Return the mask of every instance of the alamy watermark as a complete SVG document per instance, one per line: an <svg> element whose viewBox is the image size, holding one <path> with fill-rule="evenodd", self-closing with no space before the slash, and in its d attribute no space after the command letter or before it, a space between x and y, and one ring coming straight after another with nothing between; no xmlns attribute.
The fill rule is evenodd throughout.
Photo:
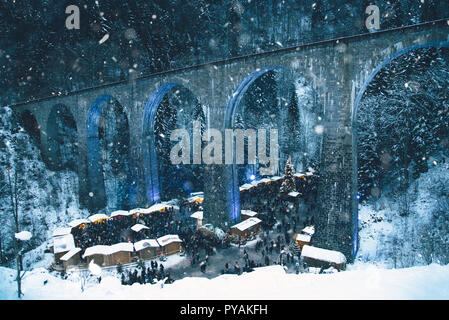
<svg viewBox="0 0 449 320"><path fill-rule="evenodd" d="M245 137L247 140L247 164L260 164L259 171L261 175L274 175L278 172L279 156L278 129L269 129L269 155L267 155L267 129L255 129L225 129L224 150L224 158L223 155L223 136L221 131L216 129L208 129L201 135L201 121L193 121L192 138L187 129L177 129L173 130L170 136L170 140L178 142L171 148L170 155L171 163L175 165L180 164L224 164L245 164ZM203 147L201 142L208 143Z"/></svg>

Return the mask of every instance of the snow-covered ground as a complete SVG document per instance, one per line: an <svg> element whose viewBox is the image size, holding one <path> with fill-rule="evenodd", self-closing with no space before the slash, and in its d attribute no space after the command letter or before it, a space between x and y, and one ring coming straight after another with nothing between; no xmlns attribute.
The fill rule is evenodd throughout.
<svg viewBox="0 0 449 320"><path fill-rule="evenodd" d="M205 300L216 299L367 299L449 299L449 265L445 266L434 264L428 266L397 269L384 269L370 264L358 263L350 267L348 271L331 274L287 274L281 266L273 266L258 268L254 272L241 275L222 275L213 279L188 277L163 286L159 284L135 284L131 286L122 286L119 279L115 277L103 277L101 283L92 282L86 286L85 291L81 292L80 283L76 281L64 280L51 274L45 269L41 268L35 269L26 274L23 281L24 299L201 299ZM15 277L14 270L1 267L0 272L0 299L17 299Z"/></svg>

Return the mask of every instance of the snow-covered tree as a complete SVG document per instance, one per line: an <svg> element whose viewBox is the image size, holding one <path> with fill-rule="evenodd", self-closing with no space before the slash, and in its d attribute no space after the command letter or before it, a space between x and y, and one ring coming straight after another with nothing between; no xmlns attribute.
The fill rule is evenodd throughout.
<svg viewBox="0 0 449 320"><path fill-rule="evenodd" d="M283 195L287 195L289 192L296 191L296 186L294 174L295 173L293 163L292 165L291 157L289 157L286 163L284 171L284 178L280 188L280 194Z"/></svg>

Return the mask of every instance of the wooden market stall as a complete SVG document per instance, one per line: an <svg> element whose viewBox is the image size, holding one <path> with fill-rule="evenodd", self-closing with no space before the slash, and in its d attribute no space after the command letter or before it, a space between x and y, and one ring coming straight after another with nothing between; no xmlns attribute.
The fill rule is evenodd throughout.
<svg viewBox="0 0 449 320"><path fill-rule="evenodd" d="M300 234L295 234L294 237L296 244L301 248L305 245L310 245L311 241L311 236L306 234L304 234L298 233Z"/></svg>
<svg viewBox="0 0 449 320"><path fill-rule="evenodd" d="M157 242L160 244L162 254L167 255L175 254L181 252L182 247L181 246L182 241L179 237L178 235L169 234L159 238L157 238Z"/></svg>
<svg viewBox="0 0 449 320"><path fill-rule="evenodd" d="M69 226L73 228L82 228L87 224L91 223L91 221L87 219L76 219L68 223Z"/></svg>
<svg viewBox="0 0 449 320"><path fill-rule="evenodd" d="M197 228L201 227L203 223L203 211L198 211L194 212L191 216L190 214L190 217L196 219L196 222Z"/></svg>
<svg viewBox="0 0 449 320"><path fill-rule="evenodd" d="M95 214L93 215L88 217L88 220L93 223L99 223L104 222L104 221L109 219L110 217L104 214Z"/></svg>
<svg viewBox="0 0 449 320"><path fill-rule="evenodd" d="M150 214L158 212L168 212L173 209L173 206L166 203L157 203L146 209L141 209L141 213L144 214Z"/></svg>
<svg viewBox="0 0 449 320"><path fill-rule="evenodd" d="M338 270L345 270L346 264L346 258L341 252L325 249L315 247L307 245L304 245L302 249L301 254L300 260L305 263L310 267L324 268L324 269L328 268L332 266Z"/></svg>
<svg viewBox="0 0 449 320"><path fill-rule="evenodd" d="M73 235L69 233L70 234L66 234L53 237L53 251L56 265L57 264L61 263L60 258L71 250L75 248L75 243Z"/></svg>
<svg viewBox="0 0 449 320"><path fill-rule="evenodd" d="M81 260L80 256L81 248L73 248L63 256L59 260L63 262L64 270L67 270L80 264Z"/></svg>
<svg viewBox="0 0 449 320"><path fill-rule="evenodd" d="M131 229L132 230L135 232L140 232L140 231L149 229L148 227L142 224L136 224L132 226Z"/></svg>
<svg viewBox="0 0 449 320"><path fill-rule="evenodd" d="M259 218L255 217L251 217L231 227L231 235L236 235L240 237L241 238L246 239L252 234L257 234L260 230L260 224L261 220Z"/></svg>
<svg viewBox="0 0 449 320"><path fill-rule="evenodd" d="M254 211L250 210L241 210L241 217L242 221L246 220L252 217L254 217L259 214L258 213Z"/></svg>
<svg viewBox="0 0 449 320"><path fill-rule="evenodd" d="M313 236L315 232L315 229L313 225L309 225L311 226L307 226L301 230L301 233L304 234L308 235Z"/></svg>
<svg viewBox="0 0 449 320"><path fill-rule="evenodd" d="M109 265L125 264L133 262L132 261L132 254L134 250L134 247L132 243L124 242L120 243L119 243L109 246Z"/></svg>
<svg viewBox="0 0 449 320"><path fill-rule="evenodd" d="M82 258L87 260L87 264L89 264L93 261L96 264L100 266L107 266L111 265L110 262L110 248L109 246L101 245L98 245L87 248L82 256Z"/></svg>
<svg viewBox="0 0 449 320"><path fill-rule="evenodd" d="M150 260L156 258L160 255L160 247L158 242L154 239L145 239L134 243L134 248L138 256L141 260Z"/></svg>

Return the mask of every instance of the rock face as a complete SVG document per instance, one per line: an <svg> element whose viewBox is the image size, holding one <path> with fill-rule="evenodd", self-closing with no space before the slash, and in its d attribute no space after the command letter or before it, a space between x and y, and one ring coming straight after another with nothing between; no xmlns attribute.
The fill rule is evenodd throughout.
<svg viewBox="0 0 449 320"><path fill-rule="evenodd" d="M52 231L56 228L77 217L86 216L88 213L79 208L78 199L78 179L77 174L69 170L51 171L46 168L33 138L24 129L10 108L0 108L0 165L2 169L0 175L0 221L2 249L4 254L4 263L11 256L15 229L13 216L11 210L11 197L9 179L8 174L14 187L15 173L17 171L17 180L19 219L19 231L30 231L33 235L25 250L30 249L38 246L51 236Z"/></svg>

